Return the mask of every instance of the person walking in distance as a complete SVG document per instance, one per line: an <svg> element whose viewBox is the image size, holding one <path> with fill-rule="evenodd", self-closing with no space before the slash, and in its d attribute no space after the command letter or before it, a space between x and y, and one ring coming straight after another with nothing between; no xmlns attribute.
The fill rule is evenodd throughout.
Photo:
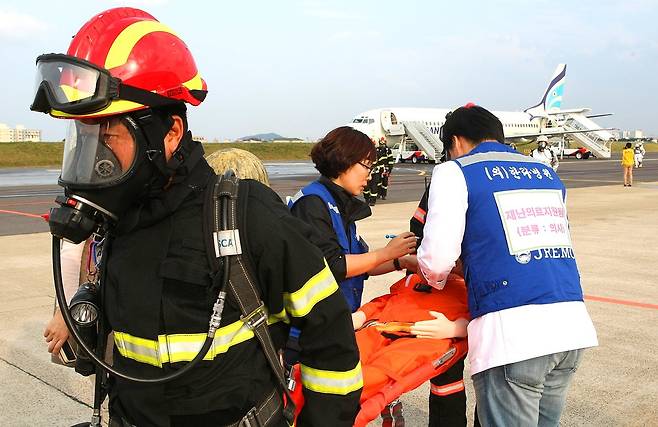
<svg viewBox="0 0 658 427"><path fill-rule="evenodd" d="M634 157L634 151L630 142L626 143L625 147L622 151L622 158L621 163L623 170L624 187L631 187L633 182L633 169L635 160Z"/></svg>

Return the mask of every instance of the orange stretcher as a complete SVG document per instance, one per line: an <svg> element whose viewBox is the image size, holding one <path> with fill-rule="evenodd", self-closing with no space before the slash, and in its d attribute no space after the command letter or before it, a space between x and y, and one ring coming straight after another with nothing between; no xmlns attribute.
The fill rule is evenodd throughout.
<svg viewBox="0 0 658 427"><path fill-rule="evenodd" d="M388 404L406 392L413 390L432 378L444 372L467 353L467 342L466 338L454 339L421 339L410 336L405 326L418 321L431 319L429 310L442 312L448 319L469 318L465 282L460 276L450 275L445 287L441 291L425 286L421 292L418 287L423 287L419 276L411 275L396 282L390 289L390 293L375 299L360 308L366 315L366 326L356 332L363 374L364 386L361 397L361 408L354 425L363 426L375 419ZM388 331L383 325L391 325L395 326Z"/></svg>
<svg viewBox="0 0 658 427"><path fill-rule="evenodd" d="M467 342L466 338L452 339L420 339L411 335L408 328L414 322L432 319L429 310L441 312L450 320L461 318L470 319L467 304L466 287L462 277L451 274L443 290L439 291L422 284L418 275L410 275L400 280L391 286L389 294L379 297L364 305L359 310L366 314L366 321L363 327L356 332L356 336L363 373L364 386L361 396L361 408L356 418L354 426L362 427L378 417L386 406L401 395L418 387L430 379L444 372L467 354ZM299 409L303 403L302 391L297 389L294 397ZM297 384L302 384L298 375Z"/></svg>

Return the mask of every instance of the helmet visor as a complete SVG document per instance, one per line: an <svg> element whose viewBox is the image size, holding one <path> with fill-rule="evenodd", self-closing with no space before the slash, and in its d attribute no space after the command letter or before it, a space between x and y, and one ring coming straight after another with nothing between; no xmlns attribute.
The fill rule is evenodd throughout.
<svg viewBox="0 0 658 427"><path fill-rule="evenodd" d="M60 184L97 188L108 187L119 183L130 174L137 157L137 145L133 128L125 118L111 117L100 120L74 120L70 122L65 142L62 169L60 180Z"/></svg>
<svg viewBox="0 0 658 427"><path fill-rule="evenodd" d="M71 56L58 54L48 54L37 57L37 71L35 79L34 100L30 108L35 111L48 112L52 109L73 114L100 110L108 105L117 95L117 89L118 85L107 71L88 62Z"/></svg>

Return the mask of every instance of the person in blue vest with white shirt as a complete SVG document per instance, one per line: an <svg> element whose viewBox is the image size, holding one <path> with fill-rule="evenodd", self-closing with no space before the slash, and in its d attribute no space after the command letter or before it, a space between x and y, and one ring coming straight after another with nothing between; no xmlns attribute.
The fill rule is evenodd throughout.
<svg viewBox="0 0 658 427"><path fill-rule="evenodd" d="M389 242L384 248L370 251L367 245L357 232L356 221L373 215L368 204L358 198L368 183L376 155L376 147L364 133L344 125L331 131L312 148L311 157L321 177L300 190L288 203L293 215L301 219L313 227L312 242L321 249L336 280L353 313L361 306L364 282L368 275L377 275L405 268L415 268L415 258L408 255L415 254L416 242L414 234L410 232L403 232ZM412 260L413 266L407 263Z"/></svg>
<svg viewBox="0 0 658 427"><path fill-rule="evenodd" d="M461 258L468 290L469 308L472 319L468 327L470 369L476 396L478 417L482 426L557 426L564 407L569 384L582 359L584 348L598 346L596 332L585 305L570 235L565 203L566 189L551 167L514 151L504 143L503 127L498 118L480 106L468 104L448 114L440 133L449 160L434 168L429 194L429 206L424 238L418 252L418 268L430 286L441 289L457 260Z"/></svg>

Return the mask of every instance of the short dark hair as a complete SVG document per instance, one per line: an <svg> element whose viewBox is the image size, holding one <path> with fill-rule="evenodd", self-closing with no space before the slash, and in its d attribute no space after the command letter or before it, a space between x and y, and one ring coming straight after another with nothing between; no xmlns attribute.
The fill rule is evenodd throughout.
<svg viewBox="0 0 658 427"><path fill-rule="evenodd" d="M168 123L169 129L173 124L173 120L170 118L175 115L179 116L182 120L184 128L184 132L187 132L188 128L187 112L187 108L186 104L181 102L177 102L172 104L161 107L156 108L152 108L152 111L161 118L162 121Z"/></svg>
<svg viewBox="0 0 658 427"><path fill-rule="evenodd" d="M317 170L323 175L329 178L335 178L360 161L367 159L374 163L376 156L376 148L372 141L363 133L348 126L342 126L331 131L315 145L311 151L311 158L314 163Z"/></svg>
<svg viewBox="0 0 658 427"><path fill-rule="evenodd" d="M627 144L626 142L625 149L631 148L632 145L629 141Z"/></svg>
<svg viewBox="0 0 658 427"><path fill-rule="evenodd" d="M441 140L444 144L446 150L453 145L452 136L463 136L476 145L485 140L494 140L504 144L504 133L502 124L498 118L491 112L480 106L468 104L447 114L445 122L441 129Z"/></svg>

